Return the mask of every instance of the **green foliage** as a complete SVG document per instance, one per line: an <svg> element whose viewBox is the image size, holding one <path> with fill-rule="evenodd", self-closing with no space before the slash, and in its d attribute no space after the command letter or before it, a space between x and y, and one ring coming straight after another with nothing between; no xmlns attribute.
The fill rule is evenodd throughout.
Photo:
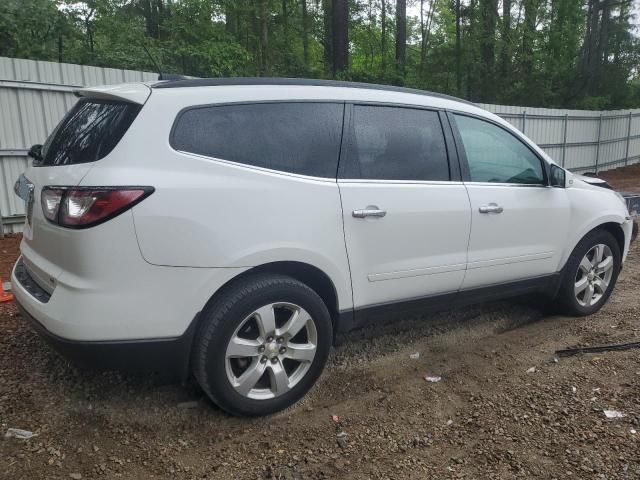
<svg viewBox="0 0 640 480"><path fill-rule="evenodd" d="M408 0L406 66L403 74L395 68L395 47L396 21L394 0L349 0L349 68L336 74L338 78L377 83L389 83L450 93L477 101L539 106L599 109L640 106L640 84L637 67L640 63L640 44L634 29L633 5L630 0L511 0L511 11L502 11L505 0L460 0L460 16L455 15L457 0ZM265 75L280 76L332 77L325 46L331 45L330 0L305 0L281 0L0 0L0 55L5 56L134 69L155 70L142 45L147 46L164 71L204 77ZM590 15L587 4L596 4L598 11L596 36L589 36ZM461 37L457 43L457 20Z"/></svg>

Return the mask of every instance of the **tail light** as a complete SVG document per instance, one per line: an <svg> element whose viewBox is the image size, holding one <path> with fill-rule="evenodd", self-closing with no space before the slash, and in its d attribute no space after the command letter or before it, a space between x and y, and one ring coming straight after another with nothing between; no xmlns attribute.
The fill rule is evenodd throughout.
<svg viewBox="0 0 640 480"><path fill-rule="evenodd" d="M64 227L79 229L91 227L111 219L129 209L154 192L154 187L47 187L43 188L41 195L42 212L47 220Z"/></svg>

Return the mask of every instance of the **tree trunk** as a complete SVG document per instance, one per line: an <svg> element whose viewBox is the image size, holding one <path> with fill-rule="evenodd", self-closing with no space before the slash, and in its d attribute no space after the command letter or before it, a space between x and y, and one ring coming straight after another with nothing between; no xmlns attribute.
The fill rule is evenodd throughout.
<svg viewBox="0 0 640 480"><path fill-rule="evenodd" d="M270 8L270 0L259 0L259 2L256 6L257 10L256 15L258 22L257 21L258 36L257 54L258 60L258 75L261 76L270 75L269 42L269 30Z"/></svg>
<svg viewBox="0 0 640 480"><path fill-rule="evenodd" d="M508 81L511 61L511 14L512 0L503 0L503 6L501 30L501 37L500 66L501 80L503 85Z"/></svg>
<svg viewBox="0 0 640 480"><path fill-rule="evenodd" d="M456 70L456 86L458 95L462 95L462 75L461 62L462 58L461 43L461 0L455 0L455 27L456 37L455 48Z"/></svg>
<svg viewBox="0 0 640 480"><path fill-rule="evenodd" d="M302 16L303 38L303 55L304 61L305 71L309 71L309 20L307 8L307 0L301 0L302 8Z"/></svg>
<svg viewBox="0 0 640 480"><path fill-rule="evenodd" d="M406 57L406 0L396 0L396 27L395 50L396 72L403 84L405 75Z"/></svg>
<svg viewBox="0 0 640 480"><path fill-rule="evenodd" d="M236 31L238 13L234 1L226 0L224 4L225 22L225 29L227 32L235 37L237 36L237 29Z"/></svg>
<svg viewBox="0 0 640 480"><path fill-rule="evenodd" d="M288 4L287 6L288 0L282 0L282 9L283 29L284 43L288 48L290 44L289 39L289 19Z"/></svg>
<svg viewBox="0 0 640 480"><path fill-rule="evenodd" d="M332 5L332 0L322 0L323 12L324 13L323 20L323 36L324 58L326 70L331 71L333 70L333 39L332 26L333 22Z"/></svg>
<svg viewBox="0 0 640 480"><path fill-rule="evenodd" d="M479 6L480 10L481 31L480 36L481 77L481 99L488 101L494 101L495 81L495 33L497 22L497 14L498 0L480 0Z"/></svg>
<svg viewBox="0 0 640 480"><path fill-rule="evenodd" d="M332 0L332 15L333 47L332 45L333 55L332 72L334 76L346 70L348 66L348 0Z"/></svg>
<svg viewBox="0 0 640 480"><path fill-rule="evenodd" d="M62 33L59 33L58 38L58 61L59 63L63 63L63 37Z"/></svg>
<svg viewBox="0 0 640 480"><path fill-rule="evenodd" d="M540 0L525 0L524 5L524 24L522 40L522 49L521 53L522 61L522 71L526 82L531 74L533 69L533 55L534 37L536 30L537 15L540 3Z"/></svg>
<svg viewBox="0 0 640 480"><path fill-rule="evenodd" d="M387 8L386 0L382 0L381 5L381 64L382 76L384 77L386 73L386 48L387 26Z"/></svg>

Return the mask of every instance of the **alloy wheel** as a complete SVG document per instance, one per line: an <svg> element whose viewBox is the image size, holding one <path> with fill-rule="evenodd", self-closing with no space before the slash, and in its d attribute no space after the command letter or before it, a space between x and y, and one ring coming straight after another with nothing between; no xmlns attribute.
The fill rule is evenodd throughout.
<svg viewBox="0 0 640 480"><path fill-rule="evenodd" d="M317 331L314 321L306 310L296 304L280 302L264 305L253 312L242 321L229 340L225 355L225 365L228 380L237 393L248 398L258 400L269 399L285 394L297 385L307 373L315 357L317 346Z"/></svg>
<svg viewBox="0 0 640 480"><path fill-rule="evenodd" d="M579 305L585 307L589 307L594 305L600 301L608 290L614 271L614 258L610 247L604 244L598 244L589 249L579 264L575 279L574 288L575 297Z"/></svg>

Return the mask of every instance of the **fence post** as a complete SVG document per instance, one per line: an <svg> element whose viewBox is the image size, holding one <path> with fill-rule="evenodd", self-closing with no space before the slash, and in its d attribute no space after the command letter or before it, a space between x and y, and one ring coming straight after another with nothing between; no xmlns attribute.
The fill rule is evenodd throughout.
<svg viewBox="0 0 640 480"><path fill-rule="evenodd" d="M630 145L631 129L633 114L632 110L629 113L628 125L627 138L626 146L625 161L625 166L628 166L629 154Z"/></svg>
<svg viewBox="0 0 640 480"><path fill-rule="evenodd" d="M562 157L561 166L563 167L565 166L566 156L567 141L568 123L568 112L566 115L565 113L564 124L563 144L562 149Z"/></svg>
<svg viewBox="0 0 640 480"><path fill-rule="evenodd" d="M526 122L526 110L523 110L522 117L522 133L525 134Z"/></svg>
<svg viewBox="0 0 640 480"><path fill-rule="evenodd" d="M598 174L599 159L600 151L601 140L602 122L602 113L600 113L599 117L598 128L597 147L596 151L595 166L595 173Z"/></svg>

